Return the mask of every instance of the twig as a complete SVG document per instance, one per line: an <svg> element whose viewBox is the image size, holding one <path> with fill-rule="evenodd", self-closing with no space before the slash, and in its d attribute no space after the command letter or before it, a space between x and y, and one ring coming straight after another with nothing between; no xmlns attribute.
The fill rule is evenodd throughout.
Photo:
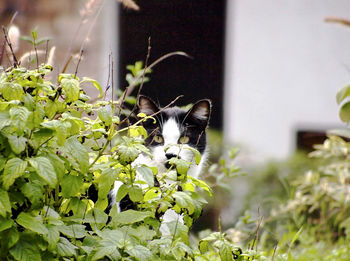
<svg viewBox="0 0 350 261"><path fill-rule="evenodd" d="M84 50L82 48L80 51L79 60L78 58L78 63L77 63L74 75L75 78L76 76L78 71L79 65L81 61L81 59L83 55Z"/></svg>
<svg viewBox="0 0 350 261"><path fill-rule="evenodd" d="M106 84L105 92L103 98L103 100L105 100L107 92L111 86L110 82L111 74L111 58L112 54L110 51L108 59L108 76ZM112 90L112 97L113 95L113 88ZM113 96L112 99L113 101Z"/></svg>
<svg viewBox="0 0 350 261"><path fill-rule="evenodd" d="M151 47L151 37L149 37L148 40L148 46L144 69L142 74L141 83L137 93L136 100L137 100L140 95L141 91L143 87L145 74L146 74L146 70L150 68L147 68L150 55ZM124 92L123 94L123 98L120 102L119 107L119 113L118 117L120 117L120 116L122 109L123 104L127 95L128 89L130 87L127 87ZM130 113L122 122L124 122L129 119L136 109L137 104L135 104L132 109Z"/></svg>
<svg viewBox="0 0 350 261"><path fill-rule="evenodd" d="M10 49L14 62L14 67L17 67L18 66L18 62L13 50L12 45L8 37L8 36L5 26L2 26L3 31L5 39L6 42Z"/></svg>
<svg viewBox="0 0 350 261"><path fill-rule="evenodd" d="M46 41L45 54L45 61L44 59L45 63L47 61L48 51L48 46L49 40Z"/></svg>
<svg viewBox="0 0 350 261"><path fill-rule="evenodd" d="M273 254L272 257L272 261L274 261L277 248L278 245L276 244L274 248Z"/></svg>
<svg viewBox="0 0 350 261"><path fill-rule="evenodd" d="M151 37L149 37L148 40L148 45L147 54L146 56L144 68L141 80L141 82L136 98L138 98L139 97L144 84L144 80L147 68L150 55L151 49Z"/></svg>
<svg viewBox="0 0 350 261"><path fill-rule="evenodd" d="M168 58L172 56L178 55L187 57L188 58L192 59L192 57L186 53L181 51L176 51L164 55L159 58L146 68L144 69L148 70L151 69L159 63ZM126 97L130 95L133 91L136 86L135 85L142 76L141 74L140 76L136 77L134 83L129 85L130 86L126 87L127 90L124 96ZM120 103L122 99L123 98L119 98L118 102Z"/></svg>
<svg viewBox="0 0 350 261"><path fill-rule="evenodd" d="M342 19L343 18L331 17L327 17L323 20L326 22L334 23L338 23L346 26L350 26L350 20Z"/></svg>
<svg viewBox="0 0 350 261"><path fill-rule="evenodd" d="M70 55L69 58L65 64L63 68L62 73L65 73L68 67L68 66L72 59L72 55Z"/></svg>
<svg viewBox="0 0 350 261"><path fill-rule="evenodd" d="M39 69L39 61L38 54L37 45L34 37L33 41L33 45L35 52L36 57L36 61L37 69Z"/></svg>
<svg viewBox="0 0 350 261"><path fill-rule="evenodd" d="M4 39L1 49L0 56L0 65L2 64L3 58L5 51L6 39ZM12 17L10 22L10 26L12 24L18 13L17 10Z"/></svg>
<svg viewBox="0 0 350 261"><path fill-rule="evenodd" d="M163 111L164 110L173 105L176 101L184 96L185 95L180 95L178 96L172 101L167 105L165 107L161 108L160 109L160 110L148 116L150 118L151 118L157 115ZM129 129L131 127L129 126L127 127L126 127L122 129L118 130L118 132L121 132ZM132 125L137 125L143 121L144 121L144 118L141 119L134 124Z"/></svg>
<svg viewBox="0 0 350 261"><path fill-rule="evenodd" d="M257 243L259 230L263 219L263 217L262 215L261 217L259 213L260 218L259 216L259 218L256 230L255 229L255 234L253 242L251 246L251 250L255 249L254 248L254 245L256 245L256 252L257 250ZM258 213L260 212L258 208Z"/></svg>
<svg viewBox="0 0 350 261"><path fill-rule="evenodd" d="M10 25L12 25L14 21L18 14L18 10L17 12L16 10L12 17L10 21Z"/></svg>

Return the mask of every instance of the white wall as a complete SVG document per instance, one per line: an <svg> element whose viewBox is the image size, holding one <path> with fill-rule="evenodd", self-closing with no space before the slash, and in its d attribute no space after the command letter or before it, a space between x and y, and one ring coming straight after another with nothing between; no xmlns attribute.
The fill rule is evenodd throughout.
<svg viewBox="0 0 350 261"><path fill-rule="evenodd" d="M251 152L254 158L264 159L270 157L281 158L286 156L293 151L295 130L300 127L327 128L341 125L338 119L338 108L335 101L336 90L350 82L350 28L336 24L325 23L324 18L330 16L342 17L350 19L350 0L228 0L227 20L226 65L225 88L225 113L224 117L226 124L224 130L226 140L240 144Z"/></svg>
<svg viewBox="0 0 350 261"><path fill-rule="evenodd" d="M105 85L110 77L110 83L112 86L112 75L109 74L111 64L109 64L109 59L115 63L113 63L114 77L114 85L115 91L118 87L119 80L118 78L119 52L118 47L119 49L119 5L120 3L116 1L104 0L103 2L104 6L100 15L100 21L99 28L101 32L100 36L103 40L100 49L100 55L103 57L100 61L99 69L101 77L100 83L102 84L103 90L106 86ZM111 86L107 94L107 100L112 99L112 95ZM111 55L111 58L108 56Z"/></svg>

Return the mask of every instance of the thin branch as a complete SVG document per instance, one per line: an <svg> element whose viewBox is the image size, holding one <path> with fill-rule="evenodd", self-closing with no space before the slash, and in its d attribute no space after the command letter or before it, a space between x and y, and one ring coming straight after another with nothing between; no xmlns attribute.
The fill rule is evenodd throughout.
<svg viewBox="0 0 350 261"><path fill-rule="evenodd" d="M172 101L167 105L165 106L166 107L160 108L160 110L148 116L150 118L151 118L157 115L174 104L177 100L183 97L185 95L180 95L178 96ZM127 127L126 127L122 129L118 130L118 132L121 132L129 129L131 127L129 126ZM144 118L141 119L134 124L133 124L134 126L137 125L143 121L144 121ZM125 120L125 119L120 123L121 125Z"/></svg>
<svg viewBox="0 0 350 261"><path fill-rule="evenodd" d="M254 249L254 245L256 245L256 252L257 250L257 243L259 232L260 227L263 219L263 217L262 215L261 217L259 213L259 218L256 230L255 229L255 234L253 242L251 246L251 250L252 250ZM260 212L258 208L258 213Z"/></svg>
<svg viewBox="0 0 350 261"><path fill-rule="evenodd" d="M278 245L276 244L274 248L273 255L272 254L272 259L270 260L274 261L275 260L275 256L277 248Z"/></svg>
<svg viewBox="0 0 350 261"><path fill-rule="evenodd" d="M0 56L0 65L2 64L4 53L5 55L5 51L6 39L4 39L1 49ZM14 19L17 17L18 12L16 11L12 17L10 23L10 25L13 24Z"/></svg>
<svg viewBox="0 0 350 261"><path fill-rule="evenodd" d="M323 20L326 22L335 23L341 24L346 26L350 26L350 20L334 17L327 17Z"/></svg>
<svg viewBox="0 0 350 261"><path fill-rule="evenodd" d="M83 55L84 50L82 48L80 51L79 60L78 58L78 63L77 63L74 75L74 77L76 77L78 70L81 60L81 59Z"/></svg>
<svg viewBox="0 0 350 261"><path fill-rule="evenodd" d="M17 67L19 65L16 57L13 50L12 45L8 37L7 31L5 27L6 26L2 26L3 31L5 39L6 42L10 49L13 59L14 63L14 67Z"/></svg>
<svg viewBox="0 0 350 261"><path fill-rule="evenodd" d="M70 63L72 59L72 55L70 55L69 58L65 64L63 68L62 73L65 73L68 67L68 66Z"/></svg>
<svg viewBox="0 0 350 261"><path fill-rule="evenodd" d="M176 51L164 55L159 58L146 68L144 69L148 70L151 69L159 63L168 58L177 55L184 56L188 58L192 59L192 57L186 53L181 51ZM142 76L141 74L140 76L136 77L134 83L129 85L130 86L126 87L127 90L125 95L122 95L126 97L130 95L133 91L136 86L135 85ZM123 98L119 98L118 102L120 103L122 99Z"/></svg>
<svg viewBox="0 0 350 261"><path fill-rule="evenodd" d="M136 100L138 100L138 98L140 95L142 88L143 88L144 80L147 68L151 50L151 37L149 37L148 40L148 46L144 69L142 74L141 83L136 96ZM120 101L119 108L120 108L118 117L120 117L120 116L122 109L123 104L127 95L128 89L129 89L128 86L124 92L123 97L124 98ZM129 119L136 109L137 104L135 104L132 109L130 113L123 121L124 122L128 119Z"/></svg>
<svg viewBox="0 0 350 261"><path fill-rule="evenodd" d="M36 61L37 69L39 69L39 61L38 54L37 45L35 39L33 39L33 45L35 52L36 57Z"/></svg>
<svg viewBox="0 0 350 261"><path fill-rule="evenodd" d="M105 89L103 100L105 100L107 92L111 86L110 82L111 74L111 58L112 54L110 51L108 59L108 76ZM113 100L113 86L112 88L112 102ZM113 102L112 103L113 105Z"/></svg>
<svg viewBox="0 0 350 261"><path fill-rule="evenodd" d="M146 56L144 68L141 81L141 85L140 86L137 94L136 99L139 97L144 84L144 80L147 68L150 55L151 49L151 37L149 37L148 40L148 45L147 54Z"/></svg>
<svg viewBox="0 0 350 261"><path fill-rule="evenodd" d="M44 59L45 63L47 61L48 53L48 46L49 40L46 41L45 54L45 61Z"/></svg>

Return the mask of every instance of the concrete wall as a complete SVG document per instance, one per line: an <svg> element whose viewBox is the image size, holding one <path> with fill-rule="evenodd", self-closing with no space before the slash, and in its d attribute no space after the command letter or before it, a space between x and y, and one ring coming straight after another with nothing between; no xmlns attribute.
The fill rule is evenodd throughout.
<svg viewBox="0 0 350 261"><path fill-rule="evenodd" d="M350 19L350 1L343 0L228 0L227 18L226 65L225 90L225 113L224 118L226 123L224 133L227 141L241 144L244 152L246 148L253 159L262 160L272 157L277 158L284 158L293 151L295 142L295 129L302 128L326 129L336 126L341 126L337 116L338 110L335 100L336 91L341 87L350 82L350 28L336 24L325 23L324 18L330 16L342 17Z"/></svg>

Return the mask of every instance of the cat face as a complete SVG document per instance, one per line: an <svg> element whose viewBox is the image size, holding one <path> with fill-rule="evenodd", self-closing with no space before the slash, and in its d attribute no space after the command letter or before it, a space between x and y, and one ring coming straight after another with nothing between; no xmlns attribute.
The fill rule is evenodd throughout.
<svg viewBox="0 0 350 261"><path fill-rule="evenodd" d="M209 100L201 100L194 104L190 110L186 111L176 107L172 107L164 109L159 108L152 100L145 96L140 96L138 102L139 111L149 116L158 113L154 116L156 123L151 119L144 122L143 125L148 134L146 141L146 145L150 150L153 156L152 161L153 165L157 167L159 171L165 171L170 167L169 160L174 157L177 157L193 163L190 168L188 174L197 178L206 156L206 130L209 120L211 108L211 104ZM202 155L201 163L197 166L194 162L194 154L188 147L197 149Z"/></svg>

